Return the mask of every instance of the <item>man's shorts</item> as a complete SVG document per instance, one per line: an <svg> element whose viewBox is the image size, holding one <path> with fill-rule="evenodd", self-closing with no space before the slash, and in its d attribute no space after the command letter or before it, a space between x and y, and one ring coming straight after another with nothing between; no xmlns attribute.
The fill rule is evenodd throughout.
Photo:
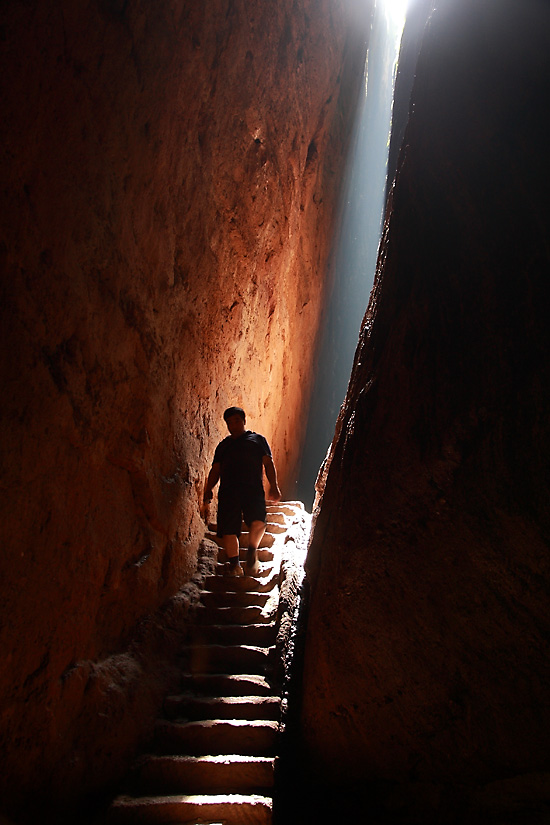
<svg viewBox="0 0 550 825"><path fill-rule="evenodd" d="M221 538L225 535L241 535L242 520L249 526L254 521L266 522L266 506L263 488L259 490L233 488L229 490L220 490L218 501L217 528L217 536Z"/></svg>

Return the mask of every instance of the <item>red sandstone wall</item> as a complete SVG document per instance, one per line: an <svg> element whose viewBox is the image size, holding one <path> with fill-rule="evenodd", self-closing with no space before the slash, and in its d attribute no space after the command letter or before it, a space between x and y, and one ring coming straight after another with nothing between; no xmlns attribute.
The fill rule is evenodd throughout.
<svg viewBox="0 0 550 825"><path fill-rule="evenodd" d="M140 672L133 659L112 659L135 638L135 626L194 575L201 532L198 503L213 448L224 433L220 413L230 403L241 403L249 412L249 424L270 438L285 492L291 492L305 414L334 203L354 99L360 88L365 33L342 0L301 0L297 3L236 0L137 2L42 2L14 2L4 9L1 32L2 121L1 310L2 362L0 636L0 774L9 812L17 814L20 796L33 784L36 799L48 787L54 796L79 792L116 764L118 753L139 737L139 721L129 730L127 695L138 690Z"/></svg>
<svg viewBox="0 0 550 825"><path fill-rule="evenodd" d="M550 576L549 412L550 408L549 172L546 110L550 85L550 17L546 4L458 0L439 4L423 44L413 95L414 108L388 222L378 277L360 337L349 392L340 417L308 559L311 593L303 692L301 765L310 765L315 781L323 787L361 789L351 804L381 803L409 823L547 821L549 780ZM337 797L340 815L350 796Z"/></svg>

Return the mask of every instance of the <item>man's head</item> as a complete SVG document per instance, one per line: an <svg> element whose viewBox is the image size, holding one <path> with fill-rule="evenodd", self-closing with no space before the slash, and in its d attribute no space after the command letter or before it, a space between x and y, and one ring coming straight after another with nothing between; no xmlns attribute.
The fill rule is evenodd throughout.
<svg viewBox="0 0 550 825"><path fill-rule="evenodd" d="M238 407L230 407L224 411L223 416L229 431L232 437L237 437L245 432L245 426L246 418L244 410Z"/></svg>

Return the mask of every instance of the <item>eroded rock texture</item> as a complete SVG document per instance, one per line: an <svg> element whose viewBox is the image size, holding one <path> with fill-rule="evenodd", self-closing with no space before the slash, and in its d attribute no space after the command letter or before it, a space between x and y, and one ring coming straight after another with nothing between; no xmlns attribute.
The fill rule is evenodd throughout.
<svg viewBox="0 0 550 825"><path fill-rule="evenodd" d="M547 102L550 86L550 15L547 3L457 2L439 3L424 39L413 94L413 111L388 218L378 277L360 338L349 391L335 436L308 562L311 599L303 693L302 736L315 780L329 786L373 787L384 796L388 783L410 784L405 795L383 799L394 812L419 809L418 821L499 821L498 806L526 805L525 822L547 822L548 776L532 776L550 771L549 751L550 513L549 501L550 299Z"/></svg>
<svg viewBox="0 0 550 825"><path fill-rule="evenodd" d="M365 18L352 17L357 3L338 1L196 0L11 3L2 11L1 44L3 178L0 253L2 264L1 581L0 770L5 810L18 817L28 799L66 801L114 775L153 717L151 694L139 706L144 674L152 664L135 628L195 576L202 528L198 504L214 445L224 433L221 412L230 403L241 403L248 410L250 426L270 438L284 491L293 481L323 292L325 259L350 118L361 81L365 47Z"/></svg>

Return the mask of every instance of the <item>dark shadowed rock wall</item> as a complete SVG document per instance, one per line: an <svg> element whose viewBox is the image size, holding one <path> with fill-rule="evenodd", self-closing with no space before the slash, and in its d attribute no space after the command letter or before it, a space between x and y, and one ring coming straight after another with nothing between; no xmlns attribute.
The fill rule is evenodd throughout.
<svg viewBox="0 0 550 825"><path fill-rule="evenodd" d="M398 159L409 118L410 98L415 75L418 58L427 22L437 0L411 0L407 13L401 40L395 83L388 165L387 187L389 192L394 180Z"/></svg>
<svg viewBox="0 0 550 825"><path fill-rule="evenodd" d="M341 0L210 0L51 2L4 4L0 32L2 176L0 333L2 350L0 628L0 767L2 803L11 816L20 817L24 800L65 802L113 777L151 722L163 673L157 640L163 618L148 619L196 575L202 530L198 503L214 447L223 434L222 410L232 402L245 406L251 426L270 438L284 491L293 483L308 395L312 360L324 290L325 260L348 131L364 63L366 34L358 3ZM192 600L192 586L186 604L168 608L181 624ZM156 685L143 700L144 682L154 669Z"/></svg>
<svg viewBox="0 0 550 825"><path fill-rule="evenodd" d="M367 787L395 812L410 813L414 822L509 822L498 810L517 806L527 822L548 822L549 773L550 585L550 324L549 169L547 109L550 86L550 6L539 1L439 2L423 41L413 93L412 112L388 217L375 288L360 336L349 392L340 417L327 471L320 481L321 499L308 560L311 599L303 689L302 739L315 781L336 787ZM395 782L402 787L392 795L388 789Z"/></svg>

